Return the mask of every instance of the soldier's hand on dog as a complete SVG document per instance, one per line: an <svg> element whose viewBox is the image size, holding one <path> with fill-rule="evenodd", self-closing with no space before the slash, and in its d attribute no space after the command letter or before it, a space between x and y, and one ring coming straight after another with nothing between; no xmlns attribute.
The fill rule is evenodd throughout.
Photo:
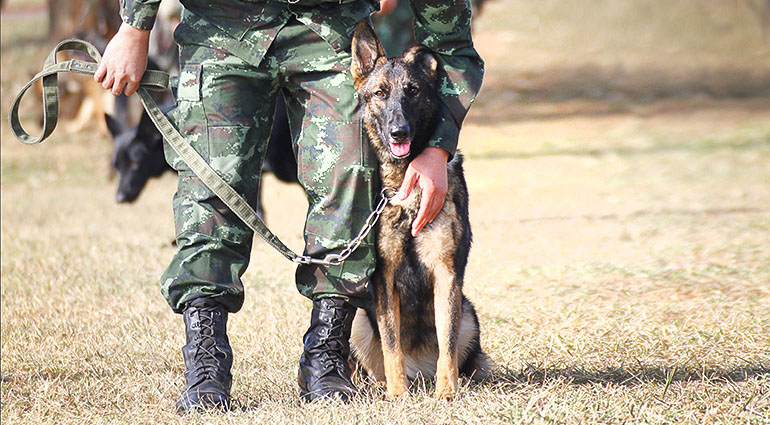
<svg viewBox="0 0 770 425"><path fill-rule="evenodd" d="M113 95L117 96L124 92L128 97L136 92L147 65L150 31L138 29L127 24L123 23L117 33L107 45L101 62L94 76L95 81L101 83L104 88L110 90Z"/></svg>
<svg viewBox="0 0 770 425"><path fill-rule="evenodd" d="M380 10L376 13L380 14L385 15L392 13L395 9L398 3L398 0L380 0Z"/></svg>
<svg viewBox="0 0 770 425"><path fill-rule="evenodd" d="M447 191L447 162L449 154L446 150L436 147L428 147L413 160L408 167L402 184L399 190L401 200L406 199L415 183L422 189L422 193L419 210L411 229L412 236L416 236L426 224L432 222L442 209Z"/></svg>

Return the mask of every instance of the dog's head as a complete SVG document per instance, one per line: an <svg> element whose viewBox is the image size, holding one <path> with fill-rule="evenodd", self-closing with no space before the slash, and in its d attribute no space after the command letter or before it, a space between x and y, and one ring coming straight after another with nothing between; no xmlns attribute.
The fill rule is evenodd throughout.
<svg viewBox="0 0 770 425"><path fill-rule="evenodd" d="M437 96L437 71L438 63L432 52L426 46L418 45L407 49L401 57L388 59L370 26L362 21L356 28L353 39L351 72L363 111L363 120L370 142L377 152L380 162L391 162L408 161L425 149L435 127L440 108Z"/></svg>
<svg viewBox="0 0 770 425"><path fill-rule="evenodd" d="M162 136L157 130L148 116L144 113L137 127L128 127L109 115L104 115L108 127L113 136L114 144L112 159L112 166L118 175L118 187L116 197L118 203L133 202L139 195L149 178L161 175L168 167L164 158Z"/></svg>

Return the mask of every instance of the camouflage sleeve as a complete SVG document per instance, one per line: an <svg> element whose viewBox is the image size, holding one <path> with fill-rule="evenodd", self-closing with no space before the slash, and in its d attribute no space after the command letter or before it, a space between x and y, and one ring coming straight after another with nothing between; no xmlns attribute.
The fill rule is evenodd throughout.
<svg viewBox="0 0 770 425"><path fill-rule="evenodd" d="M442 117L429 145L443 148L451 154L455 153L461 125L470 107L481 87L484 71L483 61L473 46L471 34L471 5L469 0L411 0L415 18L415 32L416 40L433 50L437 55L440 66L439 92L443 105Z"/></svg>
<svg viewBox="0 0 770 425"><path fill-rule="evenodd" d="M154 24L158 9L161 0L120 0L121 4L121 17L124 22L136 28L144 30L151 30Z"/></svg>

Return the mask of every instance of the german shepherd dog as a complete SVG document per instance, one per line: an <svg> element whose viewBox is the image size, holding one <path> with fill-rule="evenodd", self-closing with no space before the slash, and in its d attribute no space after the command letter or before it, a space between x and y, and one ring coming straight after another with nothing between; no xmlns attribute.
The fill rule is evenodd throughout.
<svg viewBox="0 0 770 425"><path fill-rule="evenodd" d="M468 214L468 195L462 167L462 156L457 152L447 166L449 188L440 214L415 237L411 237L410 228L419 208L420 191L417 186L404 201L393 199L384 210L377 225L377 267L372 277L375 305L367 310L359 309L354 320L351 338L353 361L361 365L368 375L379 381L385 380L389 397L398 397L408 390L408 380L419 376L436 377L436 397L452 398L457 390L458 372L477 380L487 377L491 362L480 346L478 319L473 306L462 293L463 278L471 242L471 232ZM407 50L402 57L388 60L368 23L359 23L353 37L351 70L363 111L363 123L368 141L378 156L382 186L399 188L410 161L423 151L437 123L440 105L437 95L437 60L428 48L418 45Z"/></svg>

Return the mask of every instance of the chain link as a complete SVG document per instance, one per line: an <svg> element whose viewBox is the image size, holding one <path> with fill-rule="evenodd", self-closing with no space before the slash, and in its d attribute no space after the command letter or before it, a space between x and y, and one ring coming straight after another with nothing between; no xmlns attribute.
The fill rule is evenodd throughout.
<svg viewBox="0 0 770 425"><path fill-rule="evenodd" d="M340 265L355 251L370 232L378 220L388 203L398 193L394 188L386 187L381 190L379 203L372 213L368 216L362 228L356 237L350 241L346 247L338 254L328 254L323 259L313 258L309 256L300 256L292 260L296 263L303 264L315 264L329 266L335 266Z"/></svg>

